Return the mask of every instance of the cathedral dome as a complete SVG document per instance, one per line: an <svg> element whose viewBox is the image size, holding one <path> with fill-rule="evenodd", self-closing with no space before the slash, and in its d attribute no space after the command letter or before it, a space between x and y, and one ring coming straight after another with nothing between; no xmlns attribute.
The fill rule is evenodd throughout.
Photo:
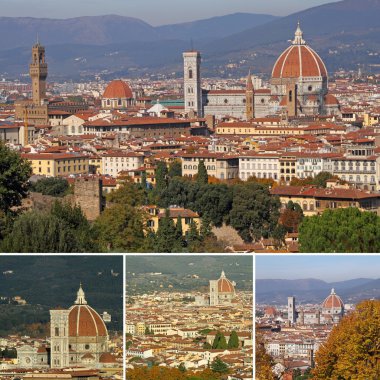
<svg viewBox="0 0 380 380"><path fill-rule="evenodd" d="M272 71L272 78L276 78L280 79L287 78L312 77L323 77L327 78L327 70L325 65L317 53L307 45L303 38L303 33L298 23L298 26L295 35L295 39L292 41L292 45L289 47L280 55L275 64Z"/></svg>
<svg viewBox="0 0 380 380"><path fill-rule="evenodd" d="M332 289L331 293L324 301L322 305L322 308L327 309L333 309L337 308L338 309L342 309L344 308L344 304L341 298L336 294L334 289Z"/></svg>
<svg viewBox="0 0 380 380"><path fill-rule="evenodd" d="M218 292L221 293L234 293L234 283L233 283L229 280L226 277L224 272L223 270L220 279L219 277L218 284Z"/></svg>
<svg viewBox="0 0 380 380"><path fill-rule="evenodd" d="M97 312L87 304L84 293L81 286L80 287L77 293L77 299L74 305L70 308L69 319L69 337L76 337L89 336L93 337L102 336L108 336L107 329L104 322Z"/></svg>
<svg viewBox="0 0 380 380"><path fill-rule="evenodd" d="M128 99L133 98L132 90L131 89L129 85L125 82L121 80L112 80L108 85L105 90L103 94L103 98L110 99Z"/></svg>

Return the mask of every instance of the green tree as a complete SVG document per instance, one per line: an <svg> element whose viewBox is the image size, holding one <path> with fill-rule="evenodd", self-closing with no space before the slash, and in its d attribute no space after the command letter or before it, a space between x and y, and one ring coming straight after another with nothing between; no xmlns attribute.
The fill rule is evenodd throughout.
<svg viewBox="0 0 380 380"><path fill-rule="evenodd" d="M44 194L42 195L47 195L57 197L62 197L69 192L69 184L67 180L63 178L55 178L51 177L49 178L43 178L32 184L30 190L36 192Z"/></svg>
<svg viewBox="0 0 380 380"><path fill-rule="evenodd" d="M213 349L226 349L227 347L227 343L224 334L219 331L217 331L212 346Z"/></svg>
<svg viewBox="0 0 380 380"><path fill-rule="evenodd" d="M180 160L175 160L169 165L168 176L171 178L178 177L182 177L182 165Z"/></svg>
<svg viewBox="0 0 380 380"><path fill-rule="evenodd" d="M229 369L228 365L224 362L218 357L217 357L212 361L211 366L212 371L217 373L222 374L228 373Z"/></svg>
<svg viewBox="0 0 380 380"><path fill-rule="evenodd" d="M278 198L271 196L267 186L253 182L241 184L234 185L233 204L229 216L229 222L238 232L242 239L246 242L250 242L253 240L258 240L262 237L267 237L271 235L277 225L279 214L280 202Z"/></svg>
<svg viewBox="0 0 380 380"><path fill-rule="evenodd" d="M324 211L322 215L313 216L304 218L299 228L299 240L301 252L380 252L380 217L374 213L368 212L361 212L358 208L349 208L332 210L330 209Z"/></svg>
<svg viewBox="0 0 380 380"><path fill-rule="evenodd" d="M155 190L158 195L165 191L167 189L168 181L167 183L168 169L166 163L162 161L159 161L157 165L155 179L156 177L156 185Z"/></svg>
<svg viewBox="0 0 380 380"><path fill-rule="evenodd" d="M182 219L179 215L177 218L177 220L175 226L175 241L173 247L173 251L176 252L181 252L186 245L186 243L183 234L182 223Z"/></svg>
<svg viewBox="0 0 380 380"><path fill-rule="evenodd" d="M233 330L230 335L228 343L228 348L238 348L239 346L239 339L236 331L234 330Z"/></svg>
<svg viewBox="0 0 380 380"><path fill-rule="evenodd" d="M139 206L144 204L145 196L144 190L139 185L134 183L127 177L124 181L122 185L118 189L107 194L107 202L111 203L127 205L134 206Z"/></svg>
<svg viewBox="0 0 380 380"><path fill-rule="evenodd" d="M184 363L182 362L178 367L179 370L184 373L185 371L186 373L186 367Z"/></svg>
<svg viewBox="0 0 380 380"><path fill-rule="evenodd" d="M190 221L188 232L187 230L186 237L187 245L190 252L197 252L199 249L199 245L202 240L199 234L199 229L198 231L197 223L193 220Z"/></svg>
<svg viewBox="0 0 380 380"><path fill-rule="evenodd" d="M27 196L29 185L28 181L32 173L31 164L26 160L21 158L18 153L6 147L4 143L0 141L0 210L7 214L12 207L21 205L21 200Z"/></svg>
<svg viewBox="0 0 380 380"><path fill-rule="evenodd" d="M145 220L143 212L137 208L127 204L116 204L111 207L105 209L95 222L94 227L98 237L97 238L99 244L103 251L108 251L135 252L141 249L144 243L145 238L143 229Z"/></svg>
<svg viewBox="0 0 380 380"><path fill-rule="evenodd" d="M170 212L169 209L166 209L164 217L159 220L159 224L156 236L156 252L172 252L175 247L176 243L176 228L173 220L170 216Z"/></svg>
<svg viewBox="0 0 380 380"><path fill-rule="evenodd" d="M59 219L50 213L44 212L30 211L19 216L15 222L12 230L4 239L0 247L0 251L5 252L35 252L39 253L46 252L57 252L61 253L68 252L80 252L80 247L76 241L75 235L71 229L66 225L64 221Z"/></svg>
<svg viewBox="0 0 380 380"><path fill-rule="evenodd" d="M349 315L344 317L336 327L334 327L327 340L319 349L316 354L316 366L312 371L313 379L356 379L360 380L373 379L380 379L380 300L374 300L372 301L366 300L357 305L355 311Z"/></svg>
<svg viewBox="0 0 380 380"><path fill-rule="evenodd" d="M204 162L203 160L199 161L199 162L197 174L197 182L202 185L208 183L208 175L207 170L204 164Z"/></svg>

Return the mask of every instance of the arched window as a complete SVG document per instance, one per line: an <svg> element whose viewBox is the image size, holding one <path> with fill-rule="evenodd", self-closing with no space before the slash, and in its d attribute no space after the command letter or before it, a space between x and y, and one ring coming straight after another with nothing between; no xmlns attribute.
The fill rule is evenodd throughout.
<svg viewBox="0 0 380 380"><path fill-rule="evenodd" d="M189 79L192 79L193 77L193 73L192 69L189 69L188 74Z"/></svg>

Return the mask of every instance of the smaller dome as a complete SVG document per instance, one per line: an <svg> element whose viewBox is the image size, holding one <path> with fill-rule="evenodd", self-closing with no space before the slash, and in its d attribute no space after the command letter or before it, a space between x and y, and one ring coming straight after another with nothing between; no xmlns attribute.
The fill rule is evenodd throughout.
<svg viewBox="0 0 380 380"><path fill-rule="evenodd" d="M226 278L224 271L222 271L220 279L218 281L218 292L221 293L234 293L234 285L231 281Z"/></svg>
<svg viewBox="0 0 380 380"><path fill-rule="evenodd" d="M112 99L128 99L133 98L132 90L131 89L129 85L125 82L121 80L112 80L108 85L105 90L103 94L103 98Z"/></svg>
<svg viewBox="0 0 380 380"><path fill-rule="evenodd" d="M336 294L334 289L332 289L331 293L324 301L322 305L322 308L327 309L338 308L342 309L344 308L344 304L341 298Z"/></svg>
<svg viewBox="0 0 380 380"><path fill-rule="evenodd" d="M116 359L115 358L112 354L108 353L104 353L100 356L99 361L101 363L116 363Z"/></svg>

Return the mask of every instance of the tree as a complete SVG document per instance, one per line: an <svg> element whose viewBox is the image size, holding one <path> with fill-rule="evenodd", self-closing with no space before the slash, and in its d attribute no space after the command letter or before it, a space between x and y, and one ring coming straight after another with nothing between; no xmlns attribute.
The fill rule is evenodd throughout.
<svg viewBox="0 0 380 380"><path fill-rule="evenodd" d="M102 250L109 251L109 250L125 252L136 252L143 246L144 240L144 220L145 222L143 211L137 208L127 204L116 204L111 207L105 209L95 222L94 227L98 237L97 240Z"/></svg>
<svg viewBox="0 0 380 380"><path fill-rule="evenodd" d="M289 201L285 209L281 213L279 221L280 224L285 227L286 231L291 233L296 232L298 232L298 227L304 217L303 212L299 204Z"/></svg>
<svg viewBox="0 0 380 380"><path fill-rule="evenodd" d="M213 349L225 349L227 348L227 344L224 334L219 331L217 331L212 346Z"/></svg>
<svg viewBox="0 0 380 380"><path fill-rule="evenodd" d="M36 192L41 193L44 195L48 195L56 197L62 197L68 193L69 189L69 184L67 180L63 178L56 178L50 177L52 178L43 178L32 184L30 190Z"/></svg>
<svg viewBox="0 0 380 380"><path fill-rule="evenodd" d="M178 177L182 177L182 165L180 160L175 160L169 165L168 176L171 178Z"/></svg>
<svg viewBox="0 0 380 380"><path fill-rule="evenodd" d="M268 187L254 182L235 185L233 191L233 203L232 208L229 214L229 222L238 232L242 239L246 242L250 242L253 240L258 240L262 237L267 237L271 235L277 224L279 216L280 200L276 197L272 197L269 192Z"/></svg>
<svg viewBox="0 0 380 380"><path fill-rule="evenodd" d="M255 352L256 374L256 380L275 380L276 378L272 371L273 361L270 355L266 351L264 344L263 339L260 333L256 333Z"/></svg>
<svg viewBox="0 0 380 380"><path fill-rule="evenodd" d="M373 379L380 379L380 373L380 300L375 300L371 301L367 300L358 304L355 311L349 315L344 317L336 327L331 332L326 343L320 347L316 354L316 366L312 371L313 379L356 379L360 380Z"/></svg>
<svg viewBox="0 0 380 380"><path fill-rule="evenodd" d="M126 177L122 185L118 189L107 194L107 200L109 203L113 203L134 206L144 205L145 194L143 189L132 181L129 177Z"/></svg>
<svg viewBox="0 0 380 380"><path fill-rule="evenodd" d="M236 331L234 330L233 330L230 335L227 348L238 348L239 346L239 339Z"/></svg>
<svg viewBox="0 0 380 380"><path fill-rule="evenodd" d="M167 183L168 170L165 162L161 161L159 161L157 165L155 179L156 177L156 185L155 190L157 195L159 195L167 189L167 187L168 181Z"/></svg>
<svg viewBox="0 0 380 380"><path fill-rule="evenodd" d="M26 160L21 158L19 154L5 146L3 142L0 141L0 209L7 214L11 208L15 206L19 206L21 204L21 200L27 196L29 185L28 181L32 173L31 164Z"/></svg>
<svg viewBox="0 0 380 380"><path fill-rule="evenodd" d="M202 185L208 183L208 175L207 170L204 164L204 162L202 159L200 162L199 160L197 175L197 182Z"/></svg>
<svg viewBox="0 0 380 380"><path fill-rule="evenodd" d="M66 225L64 221L59 219L50 213L44 212L31 211L23 214L17 218L10 233L5 237L0 247L0 251L5 252L35 252L39 253L46 252L58 253L75 252L80 252L80 247L77 243L73 231Z"/></svg>
<svg viewBox="0 0 380 380"><path fill-rule="evenodd" d="M182 361L178 367L179 370L184 373L185 371L186 373L186 367L184 363Z"/></svg>
<svg viewBox="0 0 380 380"><path fill-rule="evenodd" d="M324 211L322 215L318 215L304 218L299 228L299 240L301 252L380 252L380 217L373 213L369 212L361 212L358 208L350 208L332 210L330 209Z"/></svg>
<svg viewBox="0 0 380 380"><path fill-rule="evenodd" d="M164 217L160 219L156 236L156 252L172 252L176 242L176 228L173 220L170 216L170 212L169 209L166 209Z"/></svg>
<svg viewBox="0 0 380 380"><path fill-rule="evenodd" d="M213 361L212 360L211 367L212 371L221 374L228 373L228 365L224 362L217 356Z"/></svg>

